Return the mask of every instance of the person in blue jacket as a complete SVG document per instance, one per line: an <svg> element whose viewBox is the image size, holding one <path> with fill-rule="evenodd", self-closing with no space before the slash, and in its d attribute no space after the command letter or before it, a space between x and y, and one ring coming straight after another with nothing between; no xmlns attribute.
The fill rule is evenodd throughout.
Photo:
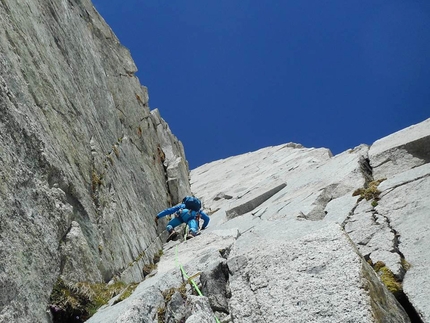
<svg viewBox="0 0 430 323"><path fill-rule="evenodd" d="M164 210L157 214L155 220L158 226L158 219L171 214L176 214L167 224L166 229L169 234L167 241L173 240L177 236L177 232L173 229L183 223L187 224L189 228L189 234L187 238L191 238L196 236L199 232L199 223L200 217L203 221L203 224L201 230L204 230L207 226L210 220L209 216L201 209L198 211L187 209L185 203L180 203L180 204Z"/></svg>

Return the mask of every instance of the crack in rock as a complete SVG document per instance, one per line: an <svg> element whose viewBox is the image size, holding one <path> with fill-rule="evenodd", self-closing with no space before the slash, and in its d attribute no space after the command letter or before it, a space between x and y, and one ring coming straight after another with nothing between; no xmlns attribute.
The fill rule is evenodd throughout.
<svg viewBox="0 0 430 323"><path fill-rule="evenodd" d="M266 201L281 190L286 187L287 183L283 183L267 191L262 194L258 195L258 196L247 201L246 202L226 211L226 215L229 220L246 213L251 211Z"/></svg>

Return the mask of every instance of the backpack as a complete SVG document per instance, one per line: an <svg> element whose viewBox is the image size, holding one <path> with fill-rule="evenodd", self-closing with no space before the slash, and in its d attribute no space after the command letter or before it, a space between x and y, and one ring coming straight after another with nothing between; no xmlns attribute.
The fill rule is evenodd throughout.
<svg viewBox="0 0 430 323"><path fill-rule="evenodd" d="M183 199L182 203L185 204L185 207L190 210L193 210L197 212L201 209L201 201L197 198L193 196L187 196Z"/></svg>

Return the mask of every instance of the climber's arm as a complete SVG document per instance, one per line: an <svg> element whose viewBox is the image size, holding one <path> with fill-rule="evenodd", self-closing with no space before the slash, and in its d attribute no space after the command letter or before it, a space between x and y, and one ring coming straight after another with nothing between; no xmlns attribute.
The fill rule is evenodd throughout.
<svg viewBox="0 0 430 323"><path fill-rule="evenodd" d="M172 214L183 208L185 208L185 205L181 203L182 204L179 204L170 208L164 210L157 214L156 218L158 219L164 217L164 216Z"/></svg>
<svg viewBox="0 0 430 323"><path fill-rule="evenodd" d="M207 226L209 223L210 219L208 215L202 210L200 210L200 213L199 211L202 220L204 221L203 223L202 230L204 230Z"/></svg>

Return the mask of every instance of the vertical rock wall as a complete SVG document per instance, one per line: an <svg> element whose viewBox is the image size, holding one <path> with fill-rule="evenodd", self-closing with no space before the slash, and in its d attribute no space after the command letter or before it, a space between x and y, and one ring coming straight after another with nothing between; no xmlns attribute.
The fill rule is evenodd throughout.
<svg viewBox="0 0 430 323"><path fill-rule="evenodd" d="M161 247L160 235L153 226L153 215L177 200L179 195L190 192L188 181L188 167L182 146L156 111L151 114L148 104L148 93L134 74L137 69L127 49L123 47L107 25L88 0L0 0L0 287L0 322L42 322L48 319L45 310L54 284L60 275L66 282L90 281L95 282L106 282L114 278L127 282L139 281L143 278L142 268ZM169 151L169 160L165 158L165 151Z"/></svg>

